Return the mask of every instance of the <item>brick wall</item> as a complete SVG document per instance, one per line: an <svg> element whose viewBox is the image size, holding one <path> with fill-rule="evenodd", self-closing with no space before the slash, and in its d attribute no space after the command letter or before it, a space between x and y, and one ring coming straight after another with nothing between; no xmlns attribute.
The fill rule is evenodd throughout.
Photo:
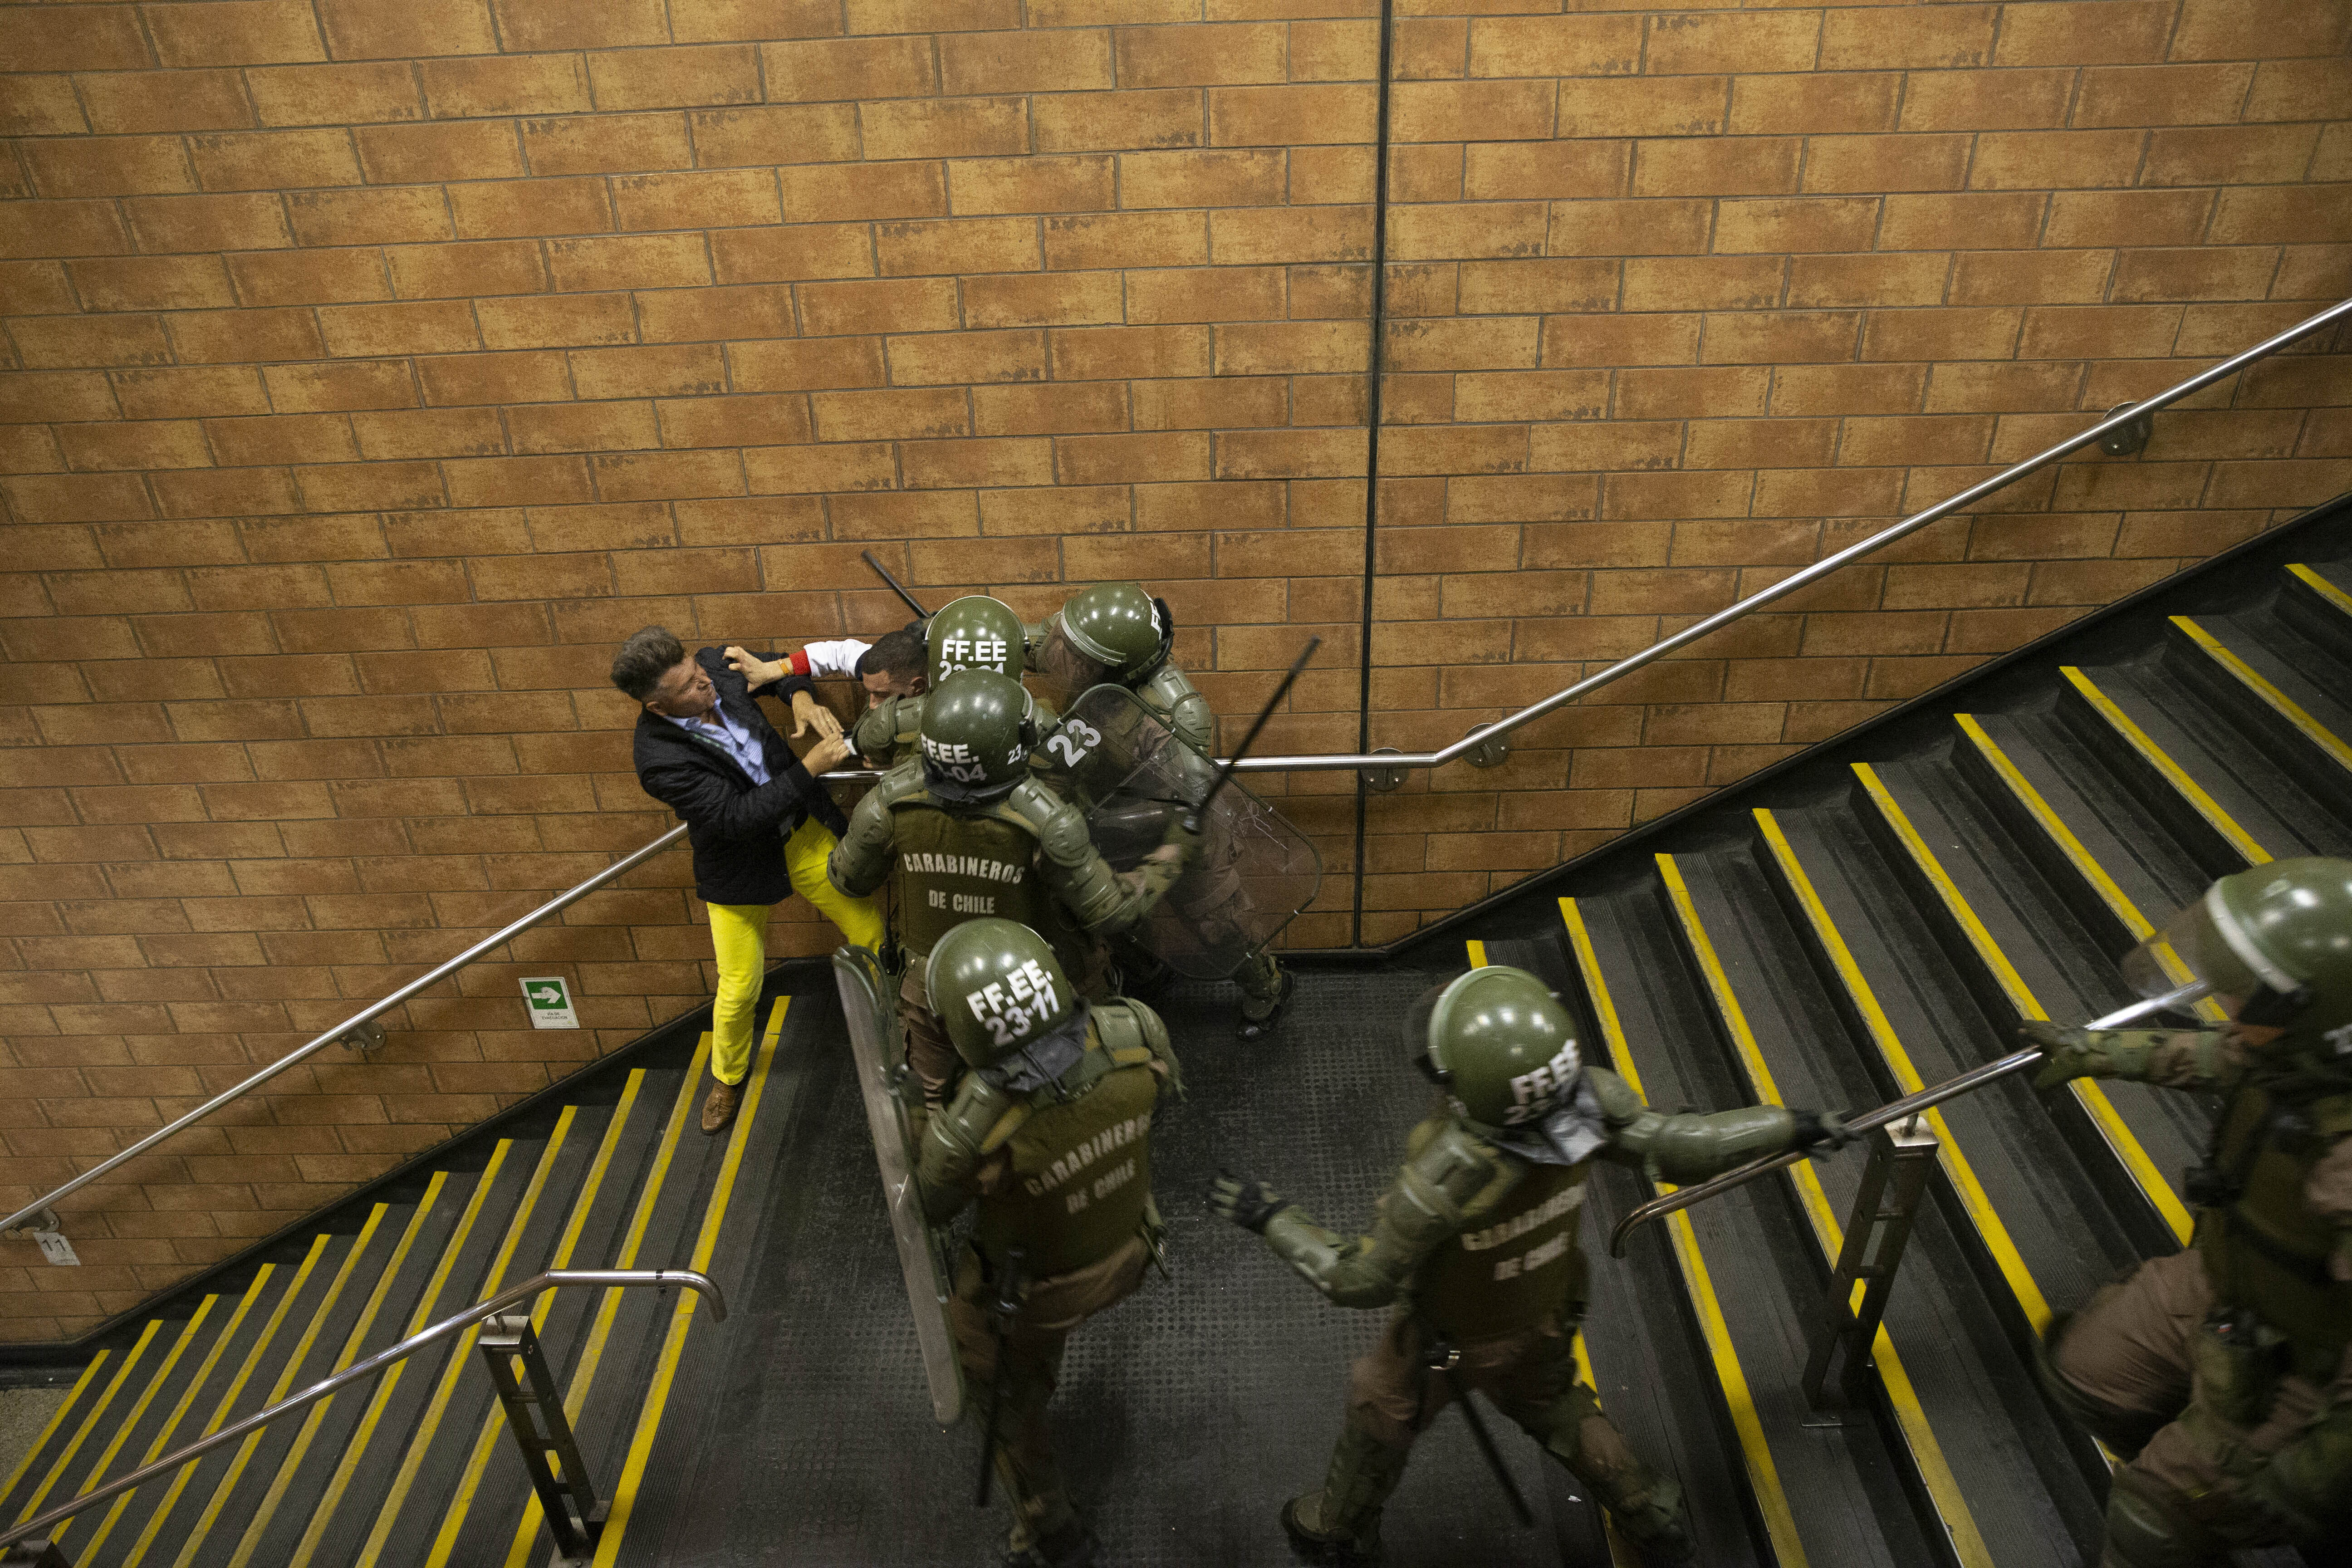
<svg viewBox="0 0 2352 1568"><path fill-rule="evenodd" d="M1309 629L1327 648L1272 738L1285 749L1353 749L1358 724L1380 12L1364 0L204 0L0 9L0 313L5 314L0 707L0 1201L14 1205L658 830L625 762L629 706L602 684L612 642L649 619L704 641L782 642L898 622L856 556L871 547L929 598L985 587L1035 615L1076 582L1136 575L1169 596L1185 626L1179 651L1228 721L1247 715ZM2092 0L2073 4L1616 10L1535 0L1404 0L1394 35L1388 327L1371 647L1372 742L1424 748L1530 699L2352 290L2347 0ZM1334 871L1300 942L1387 941L2352 485L2352 375L2315 352L2281 360L2162 420L2145 459L2074 463L1523 735L1502 770L1455 769L1370 801L1361 931L1350 923L1353 781L1303 775L1288 803ZM707 941L673 857L404 1015L375 1061L330 1057L73 1208L79 1272L0 1242L0 1336L70 1334L706 995ZM589 1029L530 1032L514 979L555 969L575 979ZM818 952L829 932L785 909L775 949Z"/></svg>

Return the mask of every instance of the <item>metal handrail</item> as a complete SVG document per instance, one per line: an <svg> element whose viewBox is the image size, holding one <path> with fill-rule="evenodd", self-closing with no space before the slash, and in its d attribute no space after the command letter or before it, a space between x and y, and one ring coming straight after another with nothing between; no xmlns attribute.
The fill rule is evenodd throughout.
<svg viewBox="0 0 2352 1568"><path fill-rule="evenodd" d="M2347 300L2140 403L2126 405L2083 431L1939 503L1832 554L1600 671L1437 751L1419 753L1384 752L1292 756L1249 756L1234 764L1242 773L1429 768L1451 763L1509 732L1815 582L1848 563L1973 504L2011 483L2236 373L2297 341L2352 317L2352 300Z"/></svg>
<svg viewBox="0 0 2352 1568"><path fill-rule="evenodd" d="M181 1447L137 1469L47 1510L37 1517L0 1530L0 1547L42 1534L48 1527L116 1494L131 1490L280 1417L316 1402L478 1321L496 1316L549 1289L575 1286L684 1288L709 1300L714 1320L723 1321L728 1312L722 1292L708 1276L692 1270L564 1269L542 1272L428 1328L290 1396Z"/></svg>
<svg viewBox="0 0 2352 1568"><path fill-rule="evenodd" d="M2076 435L1939 503L1832 554L1544 699L1435 752L1246 756L1233 763L1236 773L1423 769L1444 765L1825 576L1835 570L1969 506L2022 477L2201 390L2309 335L2352 317L2352 300L2347 300L2138 404L2127 405ZM0 1234L14 1230L42 1215L51 1205L278 1075L679 840L688 831L683 824L312 1040L294 1052L0 1221ZM826 781L844 784L873 780L873 770L844 769L819 775Z"/></svg>
<svg viewBox="0 0 2352 1568"><path fill-rule="evenodd" d="M16 1229L43 1215L52 1205L131 1161L181 1131L280 1075L354 1030L443 980L673 845L688 832L683 822L645 846L366 1007L257 1073L78 1175L1 1221L0 1233Z"/></svg>
<svg viewBox="0 0 2352 1568"><path fill-rule="evenodd" d="M1845 1131L1859 1135L1897 1122L2042 1062L2047 1053L2040 1047L2029 1047L1968 1070L1949 1079L1843 1121ZM1793 1150L1755 1160L1704 1182L1676 1189L1633 1209L1612 1232L1611 1256L1622 1258L1630 1235L1643 1224L1689 1207L1808 1158L1807 1151ZM2111 1029L2194 1001L2207 994L2210 988L2201 982L2184 985L2153 998L2141 1000L2081 1026L2086 1029Z"/></svg>

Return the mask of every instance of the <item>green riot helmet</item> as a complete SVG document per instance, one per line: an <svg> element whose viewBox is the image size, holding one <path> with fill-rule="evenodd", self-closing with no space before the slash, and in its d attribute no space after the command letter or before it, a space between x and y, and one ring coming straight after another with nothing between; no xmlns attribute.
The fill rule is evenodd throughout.
<svg viewBox="0 0 2352 1568"><path fill-rule="evenodd" d="M1003 602L984 595L969 595L950 601L930 618L927 631L927 673L930 686L936 688L945 677L968 669L986 669L1018 679L1024 672L1024 627L1017 613Z"/></svg>
<svg viewBox="0 0 2352 1568"><path fill-rule="evenodd" d="M959 1055L973 1068L986 1068L1084 1019L1083 1013L1050 944L1034 931L1010 920L984 917L961 922L939 938L929 956L926 973L929 994Z"/></svg>
<svg viewBox="0 0 2352 1568"><path fill-rule="evenodd" d="M969 669L946 677L924 699L919 739L926 784L932 794L954 804L974 804L993 800L1010 792L1025 773L1027 754L1037 743L1033 699L1017 679L992 670Z"/></svg>
<svg viewBox="0 0 2352 1568"><path fill-rule="evenodd" d="M2143 994L2152 996L2200 982L2230 1003L2238 1021L2341 1038L2340 1054L2352 1052L2352 859L2303 857L2277 861L2223 877L2124 958L2124 977Z"/></svg>
<svg viewBox="0 0 2352 1568"><path fill-rule="evenodd" d="M1470 971L1429 995L1412 1011L1408 1041L1417 1066L1445 1091L1456 1114L1475 1128L1489 1130L1539 1123L1570 1102L1583 1067L1570 1012L1536 974L1510 966L1486 966Z"/></svg>
<svg viewBox="0 0 2352 1568"><path fill-rule="evenodd" d="M1164 663L1173 644L1174 622L1164 601L1150 598L1138 583L1098 584L1074 596L1048 620L1035 666L1055 686L1064 705L1088 688L1109 680L1131 687L1146 679Z"/></svg>

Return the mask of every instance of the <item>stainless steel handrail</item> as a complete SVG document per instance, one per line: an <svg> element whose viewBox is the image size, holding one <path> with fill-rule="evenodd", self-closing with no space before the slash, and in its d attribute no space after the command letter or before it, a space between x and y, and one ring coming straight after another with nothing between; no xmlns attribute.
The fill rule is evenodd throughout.
<svg viewBox="0 0 2352 1568"><path fill-rule="evenodd" d="M677 842L688 833L683 822L654 840L374 1003L231 1088L78 1175L1 1221L0 1233L15 1229L37 1217L57 1202L147 1152L181 1131L291 1068L349 1033L434 985Z"/></svg>
<svg viewBox="0 0 2352 1568"><path fill-rule="evenodd" d="M2144 401L2110 415L2081 432L1939 503L1828 556L1603 669L1437 751L1419 753L1385 752L1297 756L1249 756L1235 764L1240 773L1428 768L1443 765L1815 582L1843 566L1973 504L2014 481L2227 377L2304 338L2352 317L2352 300L2347 300Z"/></svg>
<svg viewBox="0 0 2352 1568"><path fill-rule="evenodd" d="M2046 1054L2040 1047L2028 1047L1843 1121L1847 1131L1859 1135L1897 1122L2039 1063ZM1633 1209L1612 1232L1611 1256L1622 1258L1629 1237L1638 1226L1733 1189L1807 1158L1805 1151L1792 1151L1753 1161L1699 1184L1678 1188ZM2182 1006L2208 994L2207 985L2195 982L2155 997L2137 1002L2082 1026L2087 1029L2114 1029L2168 1009Z"/></svg>
<svg viewBox="0 0 2352 1568"><path fill-rule="evenodd" d="M327 1397L349 1384L373 1376L394 1363L474 1323L496 1315L550 1289L574 1286L684 1288L709 1300L714 1319L723 1321L728 1312L722 1292L708 1276L691 1270L567 1269L543 1272L502 1291L296 1394L183 1447L139 1468L55 1507L32 1519L0 1531L0 1547L40 1535L49 1527L100 1501L164 1475L206 1452L241 1437L279 1417Z"/></svg>
<svg viewBox="0 0 2352 1568"><path fill-rule="evenodd" d="M1985 498L2007 485L2352 315L2352 300L2347 300L2138 404L2102 419L2081 433L1714 614L1643 650L1435 752L1250 756L1234 763L1236 773L1417 769L1439 767L1466 755L1477 747L1601 688L1883 547ZM347 1033L436 983L683 837L688 829L681 824L631 855L314 1039L298 1050L0 1221L0 1234L21 1227L68 1195L299 1062ZM871 770L837 770L820 776L835 784L867 781L878 776Z"/></svg>

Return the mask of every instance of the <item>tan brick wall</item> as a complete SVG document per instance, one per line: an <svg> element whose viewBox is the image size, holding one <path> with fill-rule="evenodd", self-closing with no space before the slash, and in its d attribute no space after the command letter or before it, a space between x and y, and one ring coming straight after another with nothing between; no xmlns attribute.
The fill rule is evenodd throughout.
<svg viewBox="0 0 2352 1568"><path fill-rule="evenodd" d="M702 641L783 641L897 624L856 553L871 546L932 599L983 586L1037 614L1076 581L1146 578L1185 622L1179 651L1228 721L1247 714L1310 628L1327 647L1273 738L1285 749L1351 749L1357 737L1379 13L1371 0L207 0L0 9L0 314L5 314L0 707L0 1201L13 1205L658 829L625 766L629 707L602 684L612 642L649 619ZM1437 745L2129 400L2352 290L2352 5L2335 0L1612 9L1533 0L1403 0L1395 35L1387 365L1371 657L1374 743ZM1378 942L1741 774L2352 484L2347 361L2302 353L2164 419L2144 461L2074 463L1529 732L1500 772L1458 768L1370 803L1361 938ZM79 1272L0 1243L0 1336L71 1333L695 1002L710 975L677 856L406 1015L375 1063L331 1057L74 1213ZM1298 941L1350 941L1352 781L1314 776L1289 801L1335 872ZM530 1032L513 980L551 967L575 977L593 1029ZM776 951L818 952L828 931L785 909Z"/></svg>

